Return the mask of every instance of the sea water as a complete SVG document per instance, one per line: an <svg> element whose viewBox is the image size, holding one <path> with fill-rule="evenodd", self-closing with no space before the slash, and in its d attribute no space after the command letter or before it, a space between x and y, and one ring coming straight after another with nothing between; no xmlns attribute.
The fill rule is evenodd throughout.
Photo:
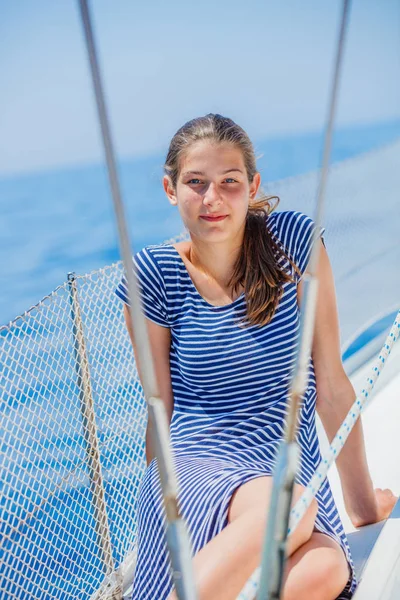
<svg viewBox="0 0 400 600"><path fill-rule="evenodd" d="M79 463L85 464L85 448L79 428L80 419L79 396L75 373L72 366L59 382L50 376L37 379L34 366L29 366L29 381L24 381L16 397L11 386L4 386L1 407L0 439L4 440L0 460L0 487L4 484L6 493L0 496L0 509L5 517L0 526L0 537L8 541L0 549L0 579L6 583L5 593L18 598L35 597L35 585L39 580L48 591L41 594L43 600L50 600L57 587L65 598L86 599L95 586L102 569L94 533L94 519L89 483L69 476ZM119 260L116 231L104 165L91 165L4 178L0 181L1 227L0 252L1 256L0 323L4 323L26 310L64 281L69 270L82 274ZM122 190L135 251L147 244L158 243L181 232L183 227L178 214L169 204L161 187L163 155L120 162ZM321 133L256 142L259 168L264 181L273 181L311 171L319 166L323 139ZM338 130L331 160L337 162L390 142L400 135L400 123L386 123L367 127ZM113 498L125 497L128 508L127 490L136 483L123 472L110 468L111 478L104 483L110 516L120 506ZM45 352L50 374L58 373L58 360L65 359L43 335L40 346L41 360ZM101 419L101 434L105 439L113 434L114 420ZM41 505L41 499L50 480L60 487ZM130 511L122 521L127 531L134 531L134 513ZM17 342L28 345L34 333L27 325L18 334L26 336L26 342L19 337ZM123 458L131 459L131 449L120 448ZM21 515L30 512L32 516L13 527ZM40 461L31 460L36 448L40 449ZM111 535L116 538L119 532L112 527L118 520L113 518ZM119 391L120 396L133 394L127 387ZM340 222L343 215L334 213L332 221ZM10 567L13 574L13 584L7 584ZM346 222L347 231L351 236L353 224ZM385 227L384 214L379 226ZM123 557L116 554L117 563ZM60 393L53 395L55 386ZM8 415L18 416L19 422Z"/></svg>
<svg viewBox="0 0 400 600"><path fill-rule="evenodd" d="M82 274L119 260L117 235L105 164L97 164L17 175L0 179L1 218L0 227L0 326L25 311L66 280L67 273L71 271ZM120 161L119 166L123 196L134 252L148 244L157 243L179 234L184 229L177 210L170 205L161 186L164 154ZM268 182L308 172L320 166L323 141L323 133L312 133L254 141L262 180ZM335 134L331 162L344 160L388 143L400 135L400 121L337 129Z"/></svg>

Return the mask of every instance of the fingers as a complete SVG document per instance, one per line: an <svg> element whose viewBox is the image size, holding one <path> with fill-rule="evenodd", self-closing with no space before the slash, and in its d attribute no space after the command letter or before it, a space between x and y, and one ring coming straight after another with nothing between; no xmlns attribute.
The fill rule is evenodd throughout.
<svg viewBox="0 0 400 600"><path fill-rule="evenodd" d="M375 488L376 500L377 498L378 506L379 521L389 518L390 515L396 504L398 500L398 497L394 495L392 491L388 488L383 489L381 488Z"/></svg>
<svg viewBox="0 0 400 600"><path fill-rule="evenodd" d="M395 497L397 498L393 492L388 488L383 489L381 488L375 488L376 491L386 495L386 496L391 497Z"/></svg>

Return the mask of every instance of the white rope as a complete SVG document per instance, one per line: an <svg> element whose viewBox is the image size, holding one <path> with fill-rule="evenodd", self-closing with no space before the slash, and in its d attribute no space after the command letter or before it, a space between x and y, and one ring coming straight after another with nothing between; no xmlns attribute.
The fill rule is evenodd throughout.
<svg viewBox="0 0 400 600"><path fill-rule="evenodd" d="M291 511L290 526L288 530L288 536L293 533L310 505L312 500L318 491L325 479L328 471L339 455L365 404L385 364L394 344L400 335L400 309L393 325L387 337L376 362L372 368L372 374L368 377L366 386L354 402L331 444L327 456L322 460L305 490L303 494ZM237 600L253 600L258 589L262 569L258 567L246 583L244 587L237 598Z"/></svg>

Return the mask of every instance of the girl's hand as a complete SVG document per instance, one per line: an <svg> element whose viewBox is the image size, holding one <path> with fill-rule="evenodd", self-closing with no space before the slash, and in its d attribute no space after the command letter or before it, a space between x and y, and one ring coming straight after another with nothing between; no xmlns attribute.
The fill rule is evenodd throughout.
<svg viewBox="0 0 400 600"><path fill-rule="evenodd" d="M375 488L374 492L375 496L375 505L373 513L370 513L369 516L351 515L351 520L355 528L362 527L366 525L382 521L389 517L398 499L390 489Z"/></svg>
<svg viewBox="0 0 400 600"><path fill-rule="evenodd" d="M378 518L376 522L386 519L389 517L398 499L393 493L390 489L386 489L382 490L381 488L375 488L375 493L377 502L378 510Z"/></svg>

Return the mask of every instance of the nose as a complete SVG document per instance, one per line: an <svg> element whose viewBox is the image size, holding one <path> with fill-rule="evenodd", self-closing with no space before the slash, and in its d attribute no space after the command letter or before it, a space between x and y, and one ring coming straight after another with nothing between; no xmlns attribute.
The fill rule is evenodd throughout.
<svg viewBox="0 0 400 600"><path fill-rule="evenodd" d="M221 199L217 186L213 183L211 182L207 188L207 189L204 195L203 202L206 205L211 205L219 202Z"/></svg>

